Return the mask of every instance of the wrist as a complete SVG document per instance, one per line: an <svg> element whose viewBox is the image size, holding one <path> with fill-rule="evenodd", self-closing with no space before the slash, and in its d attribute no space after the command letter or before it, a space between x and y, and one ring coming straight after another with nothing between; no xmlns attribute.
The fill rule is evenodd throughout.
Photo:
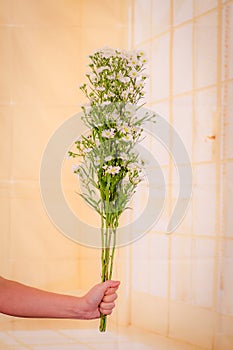
<svg viewBox="0 0 233 350"><path fill-rule="evenodd" d="M85 295L80 298L80 308L82 319L90 320L91 319L99 318L100 314L98 310L93 310L93 305L90 305L89 299Z"/></svg>

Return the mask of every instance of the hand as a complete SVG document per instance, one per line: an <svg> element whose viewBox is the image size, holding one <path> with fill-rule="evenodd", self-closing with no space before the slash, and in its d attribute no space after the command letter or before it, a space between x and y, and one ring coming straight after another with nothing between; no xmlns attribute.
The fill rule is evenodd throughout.
<svg viewBox="0 0 233 350"><path fill-rule="evenodd" d="M120 281L114 281L108 280L108 281L95 285L83 298L83 310L85 311L86 319L90 319L99 318L101 313L107 315L111 314L115 305L114 301L118 298L116 292L120 284Z"/></svg>

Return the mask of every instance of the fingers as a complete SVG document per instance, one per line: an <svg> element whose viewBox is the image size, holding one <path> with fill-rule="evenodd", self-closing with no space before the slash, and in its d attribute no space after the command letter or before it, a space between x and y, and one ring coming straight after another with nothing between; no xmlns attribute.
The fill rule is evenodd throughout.
<svg viewBox="0 0 233 350"><path fill-rule="evenodd" d="M104 289L104 294L101 302L99 306L99 310L102 314L109 315L111 314L115 306L115 305L114 301L117 299L117 295L116 292L120 284L120 282L118 281L113 281L109 280L103 283L102 282L102 286L105 290Z"/></svg>
<svg viewBox="0 0 233 350"><path fill-rule="evenodd" d="M107 295L105 293L105 295L102 300L102 301L106 303L110 303L116 300L118 296L116 295L118 294L115 293Z"/></svg>
<svg viewBox="0 0 233 350"><path fill-rule="evenodd" d="M99 309L102 314L109 315L112 313L114 306L115 308L115 303L113 302L109 303L111 302L105 303L107 302L101 302Z"/></svg>

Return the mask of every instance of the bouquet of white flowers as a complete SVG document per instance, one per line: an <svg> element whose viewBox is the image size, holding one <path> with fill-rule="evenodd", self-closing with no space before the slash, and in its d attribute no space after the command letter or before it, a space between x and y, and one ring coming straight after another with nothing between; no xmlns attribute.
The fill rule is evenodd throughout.
<svg viewBox="0 0 233 350"><path fill-rule="evenodd" d="M146 61L144 53L139 51L124 51L107 48L97 51L89 57L91 61L89 65L91 72L86 74L89 84L83 84L80 88L89 100L89 104L81 107L83 111L82 120L88 128L88 133L82 136L75 142L76 148L75 152L69 151L69 157L81 157L81 162L72 170L78 175L82 189L81 197L100 215L101 220L102 262L102 282L112 278L114 256L120 215L126 208L137 186L143 180L143 161L140 156L135 150L136 143L140 142L143 130L143 123L147 121L154 121L154 116L147 113L138 118L136 111L143 106L138 104L144 95L144 87L147 76L144 72ZM106 331L106 315L101 314L100 331Z"/></svg>

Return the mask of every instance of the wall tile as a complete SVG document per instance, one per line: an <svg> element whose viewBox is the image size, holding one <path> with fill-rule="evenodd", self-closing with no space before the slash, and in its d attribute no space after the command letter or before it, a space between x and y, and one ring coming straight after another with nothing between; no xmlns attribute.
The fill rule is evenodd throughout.
<svg viewBox="0 0 233 350"><path fill-rule="evenodd" d="M51 284L51 280L49 281L47 272L48 268L48 264L47 262L42 260L40 261L33 261L33 262L27 259L22 259L15 261L17 260L12 259L11 262L11 271L10 278L21 283L38 288L47 288L50 281Z"/></svg>
<svg viewBox="0 0 233 350"><path fill-rule="evenodd" d="M168 166L170 157L170 153L161 141L156 138L152 138L151 146L151 150L152 154L157 162L158 162L160 166Z"/></svg>
<svg viewBox="0 0 233 350"><path fill-rule="evenodd" d="M172 168L172 182L171 186L172 200L172 210L175 210L176 202L179 198L179 203L177 208L177 212L173 219L174 220L173 225L179 224L179 220L181 220L185 214L185 213L187 209L187 204L192 204L192 178L190 174L190 165L179 165L179 172L178 173L177 164L173 164L175 165ZM180 178L179 173L180 172L182 175L182 181ZM189 225L191 229L192 222L192 220L189 224ZM189 218L191 219L192 215L190 212L190 216Z"/></svg>
<svg viewBox="0 0 233 350"><path fill-rule="evenodd" d="M89 27L95 28L97 31L101 28L107 29L115 28L119 29L125 26L126 28L128 18L127 17L128 14L124 6L128 4L128 2L115 0L111 1L105 0L98 1L86 0L81 2L81 17L82 15L81 22L82 26L86 28ZM140 1L135 6L141 6ZM98 40L98 35L93 36Z"/></svg>
<svg viewBox="0 0 233 350"><path fill-rule="evenodd" d="M163 117L167 120L169 121L169 101L167 100L163 101L165 102L160 102L152 105L151 108L154 111Z"/></svg>
<svg viewBox="0 0 233 350"><path fill-rule="evenodd" d="M120 287L117 292L118 298L116 302L116 307L110 319L117 324L121 325L126 326L131 322L129 305L130 303L130 282L131 274L130 276L131 259L126 259L122 260L116 253L115 260L113 274L113 279L121 281ZM119 254L119 249L115 252ZM126 248L120 248L120 250Z"/></svg>
<svg viewBox="0 0 233 350"><path fill-rule="evenodd" d="M223 31L222 32L222 79L224 80L233 78L233 43L232 45L233 39L233 3L229 3L224 6L222 14Z"/></svg>
<svg viewBox="0 0 233 350"><path fill-rule="evenodd" d="M12 150L12 118L13 120L12 112L12 108L9 106L0 106L0 156L1 162L0 175L0 179L9 179L11 175L11 170L12 156L11 158Z"/></svg>
<svg viewBox="0 0 233 350"><path fill-rule="evenodd" d="M134 45L138 45L139 43L144 41L150 38L150 21L151 5L151 1L149 0L135 0L134 5Z"/></svg>
<svg viewBox="0 0 233 350"><path fill-rule="evenodd" d="M192 247L190 238L176 237L172 237L171 262L171 299L173 300L182 301L187 303L191 302L192 289L191 280L191 274L192 260L191 251Z"/></svg>
<svg viewBox="0 0 233 350"><path fill-rule="evenodd" d="M11 28L4 27L0 27L0 49L1 53L0 60L0 72L1 76L0 83L0 104L10 104L12 101L12 86L14 78L13 76L12 67L12 33Z"/></svg>
<svg viewBox="0 0 233 350"><path fill-rule="evenodd" d="M218 312L226 315L233 316L233 279L232 275L233 253L233 242L229 240L225 240L221 242L220 251L218 278Z"/></svg>
<svg viewBox="0 0 233 350"><path fill-rule="evenodd" d="M200 235L215 235L216 215L216 179L215 164L205 164L201 165L197 165L194 169L193 199L193 233Z"/></svg>
<svg viewBox="0 0 233 350"><path fill-rule="evenodd" d="M149 239L148 235L146 235L140 239L133 244L132 247L132 287L134 291L148 293L149 289L149 267L150 265L148 257L149 251Z"/></svg>
<svg viewBox="0 0 233 350"><path fill-rule="evenodd" d="M83 258L80 262L79 269L80 270L76 272L79 273L80 287L81 288L85 290L90 288L94 285L101 282L101 261L102 260L98 259L98 263L95 259L89 260L91 259L85 259Z"/></svg>
<svg viewBox="0 0 233 350"><path fill-rule="evenodd" d="M169 47L170 35L166 34L157 39L152 42L152 56L153 68L151 77L152 83L152 100L154 101L168 97L169 93Z"/></svg>
<svg viewBox="0 0 233 350"><path fill-rule="evenodd" d="M221 202L222 200L221 207L221 220L222 234L225 236L229 237L233 237L233 218L232 213L230 208L232 207L233 190L232 186L233 170L233 163L226 163L222 165L221 173L222 171L221 178L221 183L222 193Z"/></svg>
<svg viewBox="0 0 233 350"><path fill-rule="evenodd" d="M12 157L12 177L19 179L38 179L40 168L41 159L45 148L50 138L54 132L60 125L60 124L78 111L81 111L76 107L51 107L25 106L18 106L18 105L13 108L13 134Z"/></svg>
<svg viewBox="0 0 233 350"><path fill-rule="evenodd" d="M6 196L4 196L1 189L0 204L0 229L1 233L0 238L0 262L1 260L0 269L0 276L8 277L10 270L10 255L9 253L10 247L10 195Z"/></svg>
<svg viewBox="0 0 233 350"><path fill-rule="evenodd" d="M201 91L196 93L195 102L195 107L194 130L194 161L206 161L214 159L215 152L216 140L210 138L211 136L218 137L216 128L217 108L216 93L216 89L207 89L209 90Z"/></svg>
<svg viewBox="0 0 233 350"><path fill-rule="evenodd" d="M14 261L18 261L22 259L33 260L45 260L48 253L46 249L46 237L48 233L44 226L42 222L42 215L44 216L42 211L41 204L39 201L20 199L13 199L11 206L11 249L11 257ZM41 220L37 221L39 217Z"/></svg>
<svg viewBox="0 0 233 350"><path fill-rule="evenodd" d="M149 252L150 265L149 276L149 293L155 296L166 298L168 294L168 242L169 238L165 235L158 235L151 233L149 236L150 241Z"/></svg>
<svg viewBox="0 0 233 350"><path fill-rule="evenodd" d="M11 203L11 228L9 245L10 255L11 273L12 277L22 282L41 287L59 287L59 281L64 281L64 286L71 286L72 279L68 278L76 265L76 274L78 270L77 262L78 252L78 246L59 233L51 223L43 208L38 189L34 186L29 187L27 181L26 190L24 185L15 185L13 191ZM30 268L26 268L30 260ZM60 278L58 275L60 272Z"/></svg>
<svg viewBox="0 0 233 350"><path fill-rule="evenodd" d="M217 324L217 328L216 332L214 348L217 350L230 350L232 349L233 337L233 317L229 316L222 315L218 315Z"/></svg>
<svg viewBox="0 0 233 350"><path fill-rule="evenodd" d="M166 299L161 298L157 298L144 293L134 292L132 296L132 314L131 316L132 324L137 327L165 335L167 327L168 303Z"/></svg>
<svg viewBox="0 0 233 350"><path fill-rule="evenodd" d="M195 15L199 15L216 7L217 5L217 0L204 0L206 1L198 0L194 0L195 11Z"/></svg>
<svg viewBox="0 0 233 350"><path fill-rule="evenodd" d="M72 294L76 293L71 291L81 291L81 277L80 273L81 267L83 262L77 261L74 256L71 256L70 259L51 259L47 264L47 282L46 289L57 292L65 293L67 291L70 295L70 290ZM79 296L81 294L78 292Z"/></svg>
<svg viewBox="0 0 233 350"><path fill-rule="evenodd" d="M192 24L187 24L185 26L175 30L174 34L173 55L173 94L177 94L192 90L193 79L192 74L193 55L192 50Z"/></svg>
<svg viewBox="0 0 233 350"><path fill-rule="evenodd" d="M233 140L232 136L233 130L232 106L233 92L233 82L229 82L229 83L224 84L222 88L222 104L221 127L222 131L221 140L221 155L223 159L226 158L233 158Z"/></svg>
<svg viewBox="0 0 233 350"><path fill-rule="evenodd" d="M178 227L176 228L176 232L180 234L192 234L192 201L191 199L188 207L189 208L187 208L183 218Z"/></svg>
<svg viewBox="0 0 233 350"><path fill-rule="evenodd" d="M12 59L13 70L12 95L13 100L17 103L33 105L44 104L52 105L56 104L58 105L77 104L77 96L76 92L78 83L81 78L82 73L81 66L80 50L81 28L75 28L64 27L52 28L35 29L23 28L14 28L12 35L14 55Z"/></svg>
<svg viewBox="0 0 233 350"><path fill-rule="evenodd" d="M180 98L175 98L173 104L173 125L177 132L183 143L183 145L186 149L190 157L191 157L192 153L192 147L193 131L192 126L193 110L193 106L192 95L187 95L189 96L178 97ZM176 141L177 140L173 138L173 149L177 149L178 145Z"/></svg>
<svg viewBox="0 0 233 350"><path fill-rule="evenodd" d="M81 6L81 1L77 1L69 0L66 1L62 0L56 1L52 0L49 3L45 0L38 2L34 0L30 1L30 3L26 0L20 0L16 2L13 0L1 1L1 7L2 9L0 19L0 23L6 25L22 26L23 25L32 27L45 26L50 27L56 25L80 25L81 15L82 17ZM24 9L27 8L27 11Z"/></svg>
<svg viewBox="0 0 233 350"><path fill-rule="evenodd" d="M157 135L152 135L151 140L151 144L150 148L153 155L157 161L161 166L167 165L169 164L170 154L166 147L164 146L162 142L158 139ZM154 111L166 120L169 121L169 104L167 100L163 102L152 105L151 109ZM169 136L169 129L166 135L164 135L166 139L170 141ZM170 145L168 141L167 148L168 146L169 149ZM158 132L158 136L161 136Z"/></svg>
<svg viewBox="0 0 233 350"><path fill-rule="evenodd" d="M213 328L214 320L212 312L196 306L195 307L187 304L182 303L178 303L172 302L170 305L170 330L169 335L176 339L181 339L190 343L201 346L207 349L211 349L213 338Z"/></svg>
<svg viewBox="0 0 233 350"><path fill-rule="evenodd" d="M217 11L209 14L198 19L197 19L195 27L195 49L196 85L199 88L216 83L217 73L217 36L217 25L218 27L217 18Z"/></svg>
<svg viewBox="0 0 233 350"><path fill-rule="evenodd" d="M174 0L174 11L173 15L174 25L177 25L181 23L191 19L193 15L193 1L191 0L188 1L184 0Z"/></svg>
<svg viewBox="0 0 233 350"><path fill-rule="evenodd" d="M164 201L164 206L160 217L159 217L157 222L155 224L152 230L152 232L160 232L164 234L166 234L168 230L168 226L170 223L171 217L169 203L168 199L166 199L165 203Z"/></svg>
<svg viewBox="0 0 233 350"><path fill-rule="evenodd" d="M215 244L214 240L198 239L193 240L192 251L192 284L193 304L198 306L211 308L213 300L213 292L214 272L215 248Z"/></svg>
<svg viewBox="0 0 233 350"><path fill-rule="evenodd" d="M152 0L152 36L157 35L168 30L170 27L170 13L171 9L170 4L170 0Z"/></svg>

